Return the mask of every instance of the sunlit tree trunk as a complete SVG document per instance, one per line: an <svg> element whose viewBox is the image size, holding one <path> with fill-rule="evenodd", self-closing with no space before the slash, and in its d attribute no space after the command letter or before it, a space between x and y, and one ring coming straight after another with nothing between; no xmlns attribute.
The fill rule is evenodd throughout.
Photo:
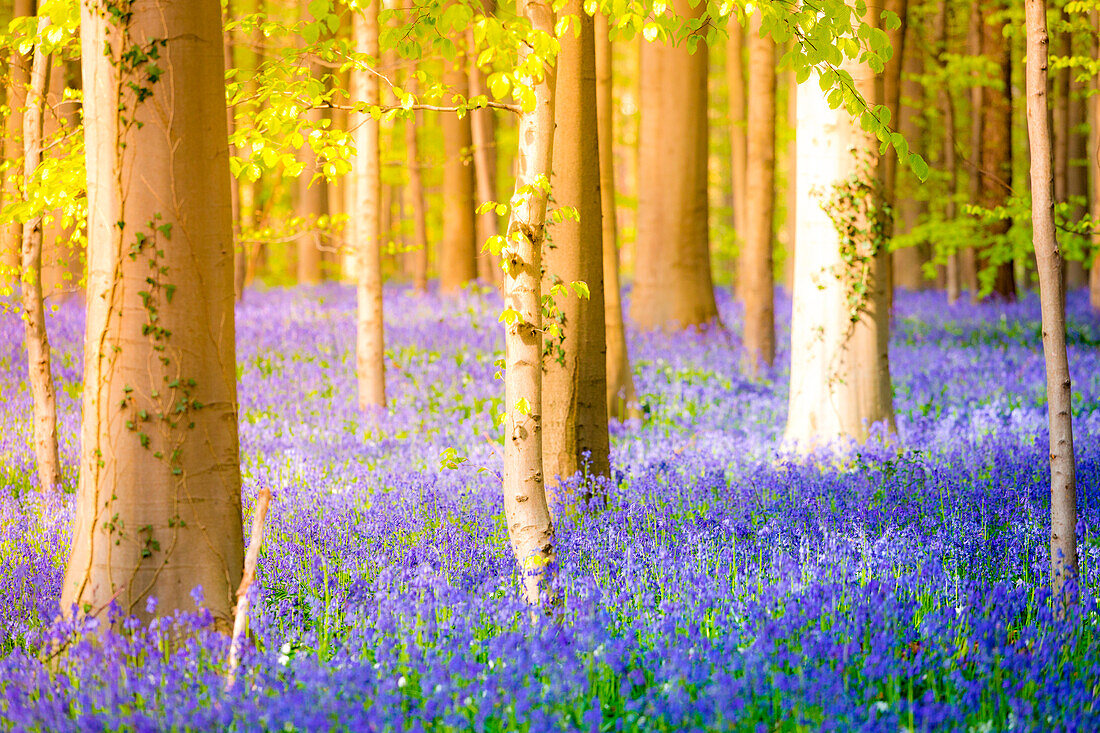
<svg viewBox="0 0 1100 733"><path fill-rule="evenodd" d="M232 229L234 241L234 287L235 297L238 301L243 298L247 273L247 255L245 247L241 240L242 236L241 222L242 218L241 193L238 180L231 174L230 183ZM224 65L227 70L235 68L234 51L234 43L231 30L225 29L223 33L223 43ZM234 109L227 106L226 115L228 132L231 137L234 133L236 124ZM231 0L225 0L225 17L223 21L223 29L226 20L232 18L233 6ZM239 155L236 147L230 142L229 153L231 157Z"/></svg>
<svg viewBox="0 0 1100 733"><path fill-rule="evenodd" d="M732 176L731 181L733 200L733 216L734 228L739 238L744 239L746 232L746 187L747 150L746 83L744 67L744 46L745 30L734 18L729 25L729 36L726 47L726 69L729 100L729 114Z"/></svg>
<svg viewBox="0 0 1100 733"><path fill-rule="evenodd" d="M74 237L75 223L65 221L59 209L47 213L42 225L41 287L45 300L60 301L82 296L80 282L83 276L83 252L82 238ZM78 137L81 133L80 103L75 99L64 99L67 86L79 90L79 83L72 81L71 75L79 76L79 62L69 63L55 60L50 66L45 105L42 117L42 140L50 149L43 149L44 157L68 155L68 151L62 146L54 146L52 142L61 136Z"/></svg>
<svg viewBox="0 0 1100 733"><path fill-rule="evenodd" d="M604 284L604 308L607 349L606 367L608 416L621 420L636 416L639 412L625 335L620 284L614 155L614 115L612 53L607 16L598 13L595 18L595 52L597 99L597 114Z"/></svg>
<svg viewBox="0 0 1100 733"><path fill-rule="evenodd" d="M889 312L887 305L885 244L860 237L843 244L836 225L826 209L834 184L867 180L876 174L877 142L843 111L830 109L815 75L798 89L798 221L791 333L791 377L786 441L798 449L807 450L841 437L862 442L868 438L871 425L881 422L890 434L895 431L888 357ZM867 66L848 61L843 67L853 75L857 89L868 101L876 99L873 76ZM859 280L867 289L854 312L849 297ZM857 228L868 228L866 219L853 222ZM845 261L845 252L859 265L855 268ZM814 191L824 191L824 199Z"/></svg>
<svg viewBox="0 0 1100 733"><path fill-rule="evenodd" d="M416 111L412 118L406 118L404 131L408 174L409 178L404 195L408 209L413 221L413 242L411 250L407 253L408 267L415 290L422 293L427 291L429 258L424 193L420 165L418 129L422 123L422 112ZM418 84L413 68L406 81L405 89L408 94L416 95Z"/></svg>
<svg viewBox="0 0 1100 733"><path fill-rule="evenodd" d="M900 21L899 28L893 29L886 27L883 19L877 17L877 5L873 5L868 14L867 23L882 27L888 37L892 50L892 54L883 71L876 79L876 96L890 111L891 124L896 125L899 118L902 64L906 54L908 15L908 0L883 0L883 9L895 13ZM897 155L884 155L879 158L878 171L882 200L893 212L897 175ZM894 288L896 284L893 257L887 254L886 283L887 308L892 309ZM894 232L894 219L892 215L887 217L885 232L887 239L892 239Z"/></svg>
<svg viewBox="0 0 1100 733"><path fill-rule="evenodd" d="M556 282L566 286L568 293L554 296L560 318L561 338L551 331L544 335L545 369L543 380L543 445L545 474L552 505L559 478L566 479L585 467L583 455L588 454L588 473L609 475L607 391L600 177L597 125L596 74L593 18L583 11L581 0L568 0L560 14L573 16L580 32L563 34L557 65L552 190L557 206L576 208L580 221L568 219L551 227L549 246L544 247L545 275L543 290L549 293ZM570 286L574 282L586 282L589 298L578 297ZM572 503L573 497L560 496L563 502Z"/></svg>
<svg viewBox="0 0 1100 733"><path fill-rule="evenodd" d="M310 145L306 144L299 150L299 161L306 165L297 181L297 214L305 219L308 231L296 239L297 261L296 270L298 284L318 284L322 277L322 237L317 228L317 220L328 213L327 186L323 180L313 180L319 170L317 157ZM319 127L324 117L324 110L319 107L309 107L305 113L306 124L311 128ZM299 0L299 20L313 22L313 15L308 9L308 0ZM309 75L319 79L324 69L312 60L308 63Z"/></svg>
<svg viewBox="0 0 1100 733"><path fill-rule="evenodd" d="M994 86L987 86L983 91L981 106L981 150L978 204L988 209L1006 205L1012 190L1012 112L1010 44L1003 34L1003 28L1006 22L1000 13L996 13L994 23L987 23L982 33L982 53L998 70L999 78ZM995 268L992 293L994 297L1007 300L1015 300L1015 279L1012 261L993 265L988 251L978 253L978 265L980 270L991 266ZM1011 225L1006 219L989 225L990 234L1003 237ZM992 9L984 6L982 12L988 15Z"/></svg>
<svg viewBox="0 0 1100 733"><path fill-rule="evenodd" d="M477 278L478 273L476 256L479 247L476 241L475 204L475 170L469 158L472 144L472 135L470 114L460 118L454 113L444 113L442 119L445 160L443 171L443 230L439 265L440 287L443 292L456 292L466 283ZM448 61L448 70L444 75L444 83L457 93L466 96L468 91L465 63L461 58L452 69Z"/></svg>
<svg viewBox="0 0 1100 733"><path fill-rule="evenodd" d="M1051 486L1051 578L1055 594L1061 594L1066 581L1077 574L1075 464L1072 433L1071 400L1071 381L1067 354L1062 269L1063 263L1055 231L1051 138L1047 113L1047 74L1048 42L1045 0L1025 0L1025 18L1027 34L1026 88L1032 200L1033 242L1039 275L1043 346L1047 381Z"/></svg>
<svg viewBox="0 0 1100 733"><path fill-rule="evenodd" d="M28 361L28 374L33 400L33 439L39 488L43 493L60 488L62 477L58 448L55 394L51 370L50 349L46 327L42 283L43 220L41 216L25 223L22 229L21 258L21 301ZM24 180L28 182L33 179L42 159L42 120L45 101L46 83L50 57L35 47L23 118L23 142ZM49 24L49 18L43 15L38 22L39 33L43 33Z"/></svg>
<svg viewBox="0 0 1100 733"><path fill-rule="evenodd" d="M9 74L6 103L11 111L7 118L2 147L3 159L7 161L18 161L23 153L22 131L26 86L29 80L30 57L14 50L8 60ZM0 230L0 263L6 270L2 277L14 279L18 276L21 259L22 226L18 223L9 223ZM0 182L0 199L10 202L23 196L16 185L16 176L11 174L15 169L10 169ZM13 17L33 16L36 11L36 0L15 0L13 7Z"/></svg>
<svg viewBox="0 0 1100 733"><path fill-rule="evenodd" d="M1089 190L1088 181L1088 112L1084 95L1087 91L1073 78L1077 71L1070 72L1071 78L1067 111L1069 128L1067 159L1067 195L1073 203L1070 213L1071 221L1078 222L1088 211ZM1066 261L1066 288L1074 290L1088 286L1089 274L1084 262L1078 259ZM1070 35L1071 41L1070 54L1081 53L1079 42Z"/></svg>
<svg viewBox="0 0 1100 733"><path fill-rule="evenodd" d="M523 576L525 596L530 604L540 604L547 600L554 570L554 533L544 487L542 432L542 268L541 255L545 234L547 198L539 184L549 182L553 157L555 73L553 67L545 66L542 81L536 80L534 109L522 115L519 128L518 171L505 252L505 312L515 314L506 319L506 408L503 495L506 521L512 548ZM527 0L521 6L535 31L553 35L554 11L545 0Z"/></svg>
<svg viewBox="0 0 1100 733"><path fill-rule="evenodd" d="M743 239L738 274L738 294L744 306L744 345L747 370L755 375L761 364L771 367L775 354L773 255L775 192L776 56L775 43L769 36L760 36L760 16L758 11L751 17L749 35L749 63L747 153L745 204Z"/></svg>
<svg viewBox="0 0 1100 733"><path fill-rule="evenodd" d="M350 212L352 239L356 251L357 315L356 368L359 408L363 410L386 406L380 213L381 198L381 179L379 133L379 122L368 114L353 113L349 120L356 146L356 156L353 164L354 186L354 206ZM379 40L379 7L381 0L372 0L369 5L354 13L353 22L354 43L358 52L367 56L375 63L380 59ZM380 103L379 77L369 69L356 67L351 73L352 99L376 106Z"/></svg>
<svg viewBox="0 0 1100 733"><path fill-rule="evenodd" d="M229 632L234 592L242 575L243 551L234 341L233 258L220 4L214 0L194 0L186 4L164 0L135 4L129 22L113 20L105 0L81 3L89 212L89 264L80 476L72 542L62 586L62 606L84 614L102 615L113 600L124 612L148 617L147 598L156 597L158 615L194 609L197 586L219 629ZM123 69L122 51L158 43L160 79L152 83L145 63ZM148 98L138 103L134 89L147 89Z"/></svg>
<svg viewBox="0 0 1100 733"><path fill-rule="evenodd" d="M787 75L787 124L791 131L786 151L787 163L787 178L785 199L786 259L784 266L784 284L789 293L793 288L797 222L797 178L798 164L796 127L797 129L797 106L798 86L796 74L791 70Z"/></svg>
<svg viewBox="0 0 1100 733"><path fill-rule="evenodd" d="M643 329L678 329L718 321L709 254L707 179L707 52L702 42L692 55L684 43L674 47L664 42L642 43L640 68L641 84L639 146L638 221L635 279L630 316ZM675 13L688 19L700 16L704 4L691 8L687 0L674 0Z"/></svg>

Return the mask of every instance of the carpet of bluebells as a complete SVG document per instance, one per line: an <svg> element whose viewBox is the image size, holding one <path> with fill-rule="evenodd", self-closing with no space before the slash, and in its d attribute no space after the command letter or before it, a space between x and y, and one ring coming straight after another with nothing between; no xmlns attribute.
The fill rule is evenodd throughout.
<svg viewBox="0 0 1100 733"><path fill-rule="evenodd" d="M30 407L18 317L4 316L0 328L0 730L87 730L217 729L450 731L833 730L1100 730L1100 512L1100 321L1090 316L1083 293L1068 298L1083 555L1079 605L1062 617L1047 594L1048 471L1044 380L1036 297L1011 305L947 306L941 293L905 294L898 299L891 355L900 441L799 458L782 451L788 355L785 345L774 371L752 380L739 370L739 313L728 297L720 304L727 329L675 335L628 333L644 419L613 426L609 509L597 515L564 516L558 525L562 609L557 618L532 615L521 601L499 500L501 381L494 379L504 343L496 298L472 292L450 301L393 287L386 293L390 411L368 420L354 408L353 290L326 285L318 289L250 292L238 310L238 354L246 523L261 485L274 493L253 607L253 638L234 688L224 685L227 640L203 628L203 613L140 625L124 619L52 656L71 630L54 624L73 498L44 498L31 489ZM51 318L64 460L72 472L77 454L82 316L76 304L62 304ZM201 627L175 644L178 625ZM779 343L789 343L783 315Z"/></svg>

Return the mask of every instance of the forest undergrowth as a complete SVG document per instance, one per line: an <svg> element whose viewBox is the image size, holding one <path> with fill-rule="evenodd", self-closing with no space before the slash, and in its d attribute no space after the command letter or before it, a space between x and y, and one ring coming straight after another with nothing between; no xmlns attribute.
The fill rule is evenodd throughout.
<svg viewBox="0 0 1100 733"><path fill-rule="evenodd" d="M385 415L363 416L354 404L354 290L325 287L248 293L238 310L237 342L246 527L260 486L274 492L252 609L254 637L233 688L225 689L226 639L207 629L203 612L142 625L115 615L106 635L55 622L74 501L35 492L21 322L10 315L0 324L0 728L15 730L318 729L419 731L806 730L1094 730L1100 726L1100 511L1100 322L1088 314L1086 293L1071 293L1067 304L1077 443L1082 576L1078 604L1061 618L1047 594L1049 509L1045 395L1038 303L947 306L940 293L899 295L890 356L900 439L800 460L779 446L786 414L789 322L779 323L779 367L753 380L741 373L737 307L727 296L719 303L728 331L627 334L644 415L640 423L612 424L612 480L599 482L609 505L600 513L559 512L560 607L556 615L533 615L523 602L502 516L499 474L503 383L494 379L504 347L496 297L472 292L452 300L387 289L386 327L391 408ZM51 316L63 461L75 485L81 380L82 308L68 302ZM180 644L176 626L200 628Z"/></svg>

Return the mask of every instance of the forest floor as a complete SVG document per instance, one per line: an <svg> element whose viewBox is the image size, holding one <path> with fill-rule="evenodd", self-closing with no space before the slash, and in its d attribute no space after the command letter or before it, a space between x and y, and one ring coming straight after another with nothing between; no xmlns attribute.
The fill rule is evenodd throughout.
<svg viewBox="0 0 1100 733"><path fill-rule="evenodd" d="M44 498L31 491L30 408L19 319L9 314L0 327L0 729L103 730L195 729L513 731L586 730L1079 730L1100 728L1100 615L1100 326L1078 292L1068 298L1082 548L1082 604L1059 620L1046 593L1048 499L1043 362L1035 297L1016 305L946 306L941 293L899 296L891 356L900 439L894 446L870 445L848 455L795 459L778 447L786 414L788 324L781 320L779 367L755 381L739 372L737 309L727 298L720 304L728 332L628 335L645 417L639 424L613 424L611 507L597 516L563 517L557 526L563 610L559 619L532 618L523 605L503 523L499 485L502 382L493 379L504 343L495 299L471 294L452 301L387 290L389 414L368 420L354 408L354 290L329 285L319 289L249 292L238 310L238 353L246 523L260 485L274 492L253 615L256 640L233 691L223 689L226 641L202 632L181 648L166 643L172 632L116 623L117 633L68 648L63 663L42 664L62 630L52 629L72 514L72 497ZM78 304L63 304L51 319L64 461L75 484L83 319ZM441 468L441 453L455 449L457 468Z"/></svg>

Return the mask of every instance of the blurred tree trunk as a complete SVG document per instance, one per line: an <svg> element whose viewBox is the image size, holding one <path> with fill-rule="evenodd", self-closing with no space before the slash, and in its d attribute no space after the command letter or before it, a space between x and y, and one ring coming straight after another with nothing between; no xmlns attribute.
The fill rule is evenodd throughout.
<svg viewBox="0 0 1100 733"><path fill-rule="evenodd" d="M1089 143L1088 158L1092 178L1091 209L1093 216L1100 217L1100 75L1093 77L1093 95L1089 98L1092 114ZM1094 227L1091 234L1094 256L1089 274L1089 299L1091 308L1094 313L1100 313L1100 249L1100 227ZM1095 59L1100 52L1100 43L1095 40L1100 37L1100 11L1091 11L1090 18L1092 27L1095 32L1092 55Z"/></svg>
<svg viewBox="0 0 1100 733"><path fill-rule="evenodd" d="M1007 205L1012 185L1012 115L1010 42L1003 35L1005 21L998 12L993 23L987 23L981 37L982 53L999 71L1000 77L995 85L985 87L981 103L981 149L978 204L988 210ZM991 295L1000 299L1015 300L1015 278L1012 260L995 263L990 250L978 252L978 266L980 271L992 267L996 270ZM988 225L989 234L1002 238L1010 228L1010 222L1003 220ZM993 9L983 5L982 11L988 13Z"/></svg>
<svg viewBox="0 0 1100 733"><path fill-rule="evenodd" d="M381 217L382 195L379 136L380 122L368 114L352 113L349 126L353 131L356 153L353 165L354 187L354 205L349 213L356 254L357 313L356 318L356 368L358 403L360 409L384 408L386 404L381 243ZM379 6L382 0L372 0L368 6L354 12L352 22L355 49L377 62L380 58L379 41ZM365 101L368 105L380 105L380 78L372 71L356 68L351 71L352 99Z"/></svg>
<svg viewBox="0 0 1100 733"><path fill-rule="evenodd" d="M888 28L876 12L869 13L867 19L868 24L880 26L887 35L893 52L882 73L876 80L875 91L878 99L888 108L892 125L896 125L899 118L902 66L907 51L906 47L909 5L908 0L883 0L883 9L895 13L901 24L895 29ZM883 203L891 210L885 222L885 233L887 241L892 240L894 231L897 171L897 154L879 155L878 172ZM893 292L896 282L893 257L887 252L886 279L886 294L888 311L893 308Z"/></svg>
<svg viewBox="0 0 1100 733"><path fill-rule="evenodd" d="M449 294L458 290L466 283L478 277L475 211L475 169L469 158L472 145L471 114L460 118L454 113L443 113L442 120L445 159L443 173L443 221L442 244L439 269L441 291ZM444 84L462 96L467 96L468 92L465 62L461 57L453 67L449 64L444 76Z"/></svg>
<svg viewBox="0 0 1100 733"><path fill-rule="evenodd" d="M752 374L756 374L761 364L769 367L774 363L775 349L773 253L775 198L776 50L772 37L760 35L760 11L753 14L749 22L749 49L748 114L746 170L745 179L753 183L745 189L745 203L743 241L738 272L738 295L744 307L744 328L745 368Z"/></svg>
<svg viewBox="0 0 1100 733"><path fill-rule="evenodd" d="M86 389L82 413L80 478L72 543L62 587L63 611L102 616L114 601L123 613L149 617L146 598L157 598L157 615L196 610L198 586L219 631L231 630L233 597L242 574L243 548L236 389L233 265L221 10L216 0L195 0L186 4L161 0L136 5L124 30L112 23L105 0L81 3L82 14L89 225L88 307L84 361ZM152 83L144 64L122 72L121 49L162 43L158 63L164 74ZM127 91L133 83L152 94L140 103Z"/></svg>
<svg viewBox="0 0 1100 733"><path fill-rule="evenodd" d="M558 283L567 291L554 296L560 324L560 337L551 330L544 335L545 371L543 379L544 467L551 507L556 497L568 506L585 497L557 496L559 480L568 479L582 469L586 475L609 476L609 454L600 172L598 141L594 19L583 11L582 0L568 0L560 15L572 15L579 33L564 33L558 58L555 97L555 134L551 188L557 206L576 208L580 221L567 219L550 227L551 242L544 249L545 272L543 288L548 293ZM588 286L589 298L579 297L570 285L582 281Z"/></svg>
<svg viewBox="0 0 1100 733"><path fill-rule="evenodd" d="M6 123L2 148L3 160L14 164L22 158L23 150L22 131L26 89L30 73L30 57L14 51L8 61L10 72L6 103L10 110ZM22 226L17 223L9 223L0 230L0 264L5 270L4 279L18 279L21 259ZM21 199L22 194L18 187L15 167L9 169L0 182L3 202ZM13 6L13 17L33 16L36 12L36 0L15 0Z"/></svg>
<svg viewBox="0 0 1100 733"><path fill-rule="evenodd" d="M298 160L306 165L297 179L297 191L298 195L297 214L305 219L307 231L296 240L297 254L296 272L298 284L318 284L322 277L322 235L317 229L317 220L328 213L328 188L323 180L313 181L319 171L317 157L310 145L304 144L299 152ZM324 110L319 107L309 107L304 114L308 128L319 128L324 117ZM299 20L313 22L313 17L308 8L308 0L299 0ZM308 64L310 77L319 78L323 73L323 68L314 60Z"/></svg>
<svg viewBox="0 0 1100 733"><path fill-rule="evenodd" d="M746 176L747 154L746 83L744 64L745 29L735 19L731 19L729 26L729 36L727 41L726 68L729 103L729 116L731 151L733 211L734 228L737 236L742 243L746 234Z"/></svg>
<svg viewBox="0 0 1100 733"><path fill-rule="evenodd" d="M971 77L970 106L969 172L967 194L967 202L976 203L981 199L982 178L981 171L983 151L982 124L982 109L985 91L981 83L982 72L974 70ZM960 252L960 278L963 290L969 292L972 302L977 302L979 293L978 274L978 253L975 247L968 247ZM984 34L984 19L982 13L981 0L973 0L970 10L967 44L969 57L978 57L982 56L982 38Z"/></svg>
<svg viewBox="0 0 1100 733"><path fill-rule="evenodd" d="M80 282L83 276L84 252L81 239L74 237L75 223L65 221L61 209L49 212L42 226L42 246L41 285L45 299L64 300L82 296ZM79 76L80 68L79 62L68 63L57 60L50 66L44 112L42 118L42 140L51 148L43 152L48 156L67 156L66 146L56 146L50 142L61 136L81 136L80 104L77 99L64 100L66 88L80 89L79 81L73 81L73 76Z"/></svg>
<svg viewBox="0 0 1100 733"><path fill-rule="evenodd" d="M598 136L604 287L604 311L607 349L606 368L607 390L607 407L609 416L621 420L640 415L625 335L620 284L614 155L614 116L612 50L607 17L599 12L595 17L595 34L596 96Z"/></svg>
<svg viewBox="0 0 1100 733"><path fill-rule="evenodd" d="M946 221L953 221L957 215L957 208L955 198L958 192L960 182L958 159L956 152L956 107L954 95L948 84L940 96L944 130L942 141L942 151L943 167L948 177L947 189L944 204L944 217ZM937 19L938 27L938 40L937 59L940 65L946 68L947 56L951 48L950 39L951 7L950 0L941 0ZM948 303L952 305L958 302L962 287L961 253L956 251L948 254L946 263L945 282Z"/></svg>
<svg viewBox="0 0 1100 733"><path fill-rule="evenodd" d="M708 57L703 44L691 55L683 43L676 46L656 42L642 44L640 68L641 85L639 147L638 226L636 249L635 283L630 314L637 325L644 329L679 329L718 321L710 266L707 185L707 81ZM685 19L699 17L704 5L691 8L687 0L673 0L674 10Z"/></svg>
<svg viewBox="0 0 1100 733"><path fill-rule="evenodd" d="M423 116L420 111L415 111L413 117L405 120L405 140L409 180L405 192L413 222L414 235L413 248L407 255L410 261L410 269L414 289L421 293L426 292L427 288L429 258L424 193L420 165L418 132ZM406 93L417 95L418 84L414 69L410 74L406 84Z"/></svg>
<svg viewBox="0 0 1100 733"><path fill-rule="evenodd" d="M490 107L470 113L470 119L477 198L476 205L488 201L495 201L497 197L496 114ZM500 289L503 284L503 272L499 265L499 258L483 248L488 239L498 233L498 216L492 208L476 216L476 243L478 278ZM469 59L468 80L471 97L487 95L484 73L477 67L476 56L471 55ZM483 13L490 17L495 11L495 0L486 0ZM469 47L473 48L473 29L471 25L467 35Z"/></svg>
<svg viewBox="0 0 1100 733"><path fill-rule="evenodd" d="M924 152L920 120L924 107L923 88L918 78L924 71L923 51L920 38L915 36L918 29L910 25L909 38L904 45L904 55L901 60L903 73L900 86L903 93L899 101L897 122L898 130L904 137L912 150ZM894 287L913 291L924 289L930 283L924 278L923 267L930 258L929 247L923 243L917 246L901 248L892 252L892 268L894 276ZM895 215L895 233L904 234L912 230L926 212L926 206L916 198L916 192L910 188L910 180L905 171L897 172L895 163L893 206ZM884 157L897 159L895 154L888 153Z"/></svg>
<svg viewBox="0 0 1100 733"><path fill-rule="evenodd" d="M794 272L796 253L797 209L797 175L798 171L797 150L797 106L798 88L797 77L792 70L786 74L787 94L787 124L791 131L786 151L787 163L787 182L785 196L786 259L784 265L784 284L788 293L793 290Z"/></svg>
<svg viewBox="0 0 1100 733"><path fill-rule="evenodd" d="M244 294L248 266L246 249L242 241L242 229L241 225L242 215L240 185L237 178L230 174L231 215L234 250L234 289L236 301L240 301ZM224 65L226 70L236 68L234 53L234 41L232 32L225 27L227 19L232 18L233 8L232 0L225 0L225 13L223 19L223 43ZM228 132L231 138L235 130L235 110L227 105L226 114ZM230 142L229 153L231 158L239 155L236 147Z"/></svg>
<svg viewBox="0 0 1100 733"><path fill-rule="evenodd" d="M1073 79L1074 72L1070 72L1069 97L1067 111L1069 130L1067 157L1067 196L1073 203L1070 212L1071 221L1079 222L1088 211L1088 113L1085 98L1087 91L1082 85ZM1067 289L1079 289L1088 286L1089 274L1083 261L1076 259L1066 261L1066 279ZM1070 55L1082 53L1072 35L1068 34L1071 42Z"/></svg>
<svg viewBox="0 0 1100 733"><path fill-rule="evenodd" d="M798 88L798 224L791 332L791 367L788 420L784 439L800 450L809 450L840 437L863 442L869 437L869 427L880 422L890 434L895 432L888 354L889 317L886 273L889 266L885 241L870 241L859 234L842 243L834 217L846 228L866 231L870 225L866 210L880 194L874 190L873 180L880 172L877 166L877 141L843 110L831 110L814 74ZM874 75L867 66L846 60L843 68L852 74L857 89L868 101L877 100ZM837 185L864 203L846 214L831 211ZM866 287L866 294L854 310L849 295L860 283Z"/></svg>
<svg viewBox="0 0 1100 733"><path fill-rule="evenodd" d="M28 375L33 401L33 440L39 489L43 494L60 488L63 480L58 451L55 390L52 377L50 348L46 326L42 277L43 217L39 216L23 224L21 247L21 303L28 363ZM37 46L34 51L23 116L23 141L24 181L32 181L42 160L43 114L50 58ZM48 15L38 18L38 33L44 33L49 23Z"/></svg>
<svg viewBox="0 0 1100 733"><path fill-rule="evenodd" d="M1075 463L1072 432L1071 381L1066 344L1065 301L1062 270L1063 264L1055 230L1051 138L1047 110L1048 42L1045 0L1024 0L1027 43L1026 84L1032 202L1033 242L1039 276L1043 345L1047 384L1051 486L1051 580L1055 596L1061 595L1067 580L1075 578L1077 572Z"/></svg>
<svg viewBox="0 0 1100 733"><path fill-rule="evenodd" d="M545 234L547 199L539 184L550 180L554 142L554 106L555 72L553 66L544 66L542 80L534 79L535 109L522 115L520 122L516 192L528 191L514 197L505 252L505 308L517 314L506 321L506 408L503 492L505 515L512 548L521 572L526 600L531 604L547 603L554 574L554 533L544 486L542 430L542 250ZM534 30L553 35L554 11L546 0L527 0L522 7Z"/></svg>

